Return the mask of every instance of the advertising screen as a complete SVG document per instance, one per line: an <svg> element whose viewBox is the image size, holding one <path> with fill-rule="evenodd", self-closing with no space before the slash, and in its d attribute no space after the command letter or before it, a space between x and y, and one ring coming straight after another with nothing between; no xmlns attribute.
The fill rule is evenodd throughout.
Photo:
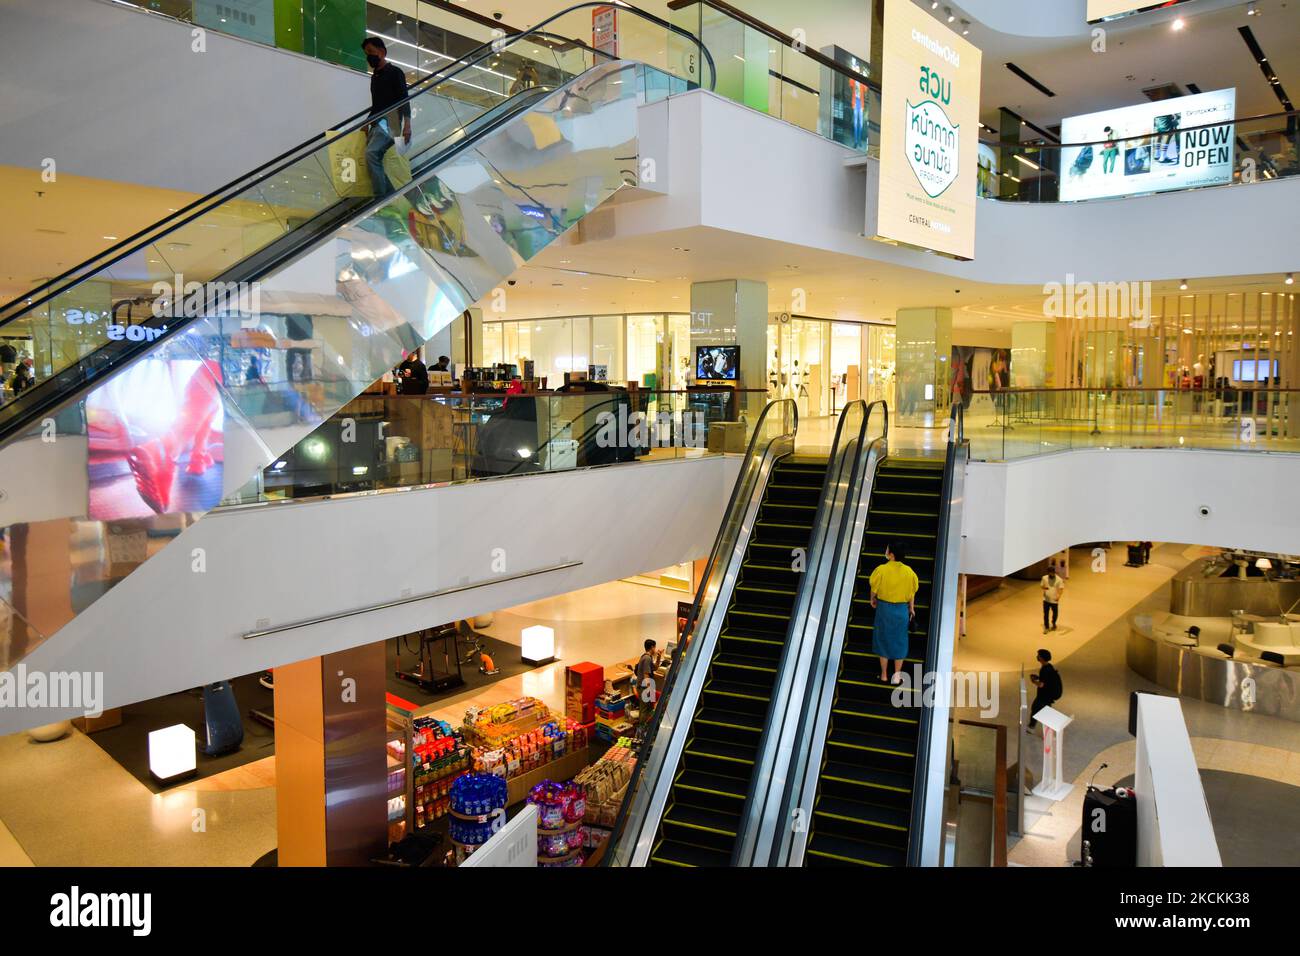
<svg viewBox="0 0 1300 956"><path fill-rule="evenodd" d="M1133 14L1174 6L1187 0L1149 0L1140 4L1134 0L1087 0L1087 21L1092 22L1108 19L1114 19Z"/></svg>
<svg viewBox="0 0 1300 956"><path fill-rule="evenodd" d="M1060 200L1071 201L1224 184L1232 182L1234 146L1235 89L1230 88L1065 118L1061 130L1062 142L1076 145L1061 148Z"/></svg>
<svg viewBox="0 0 1300 956"><path fill-rule="evenodd" d="M216 362L180 357L142 360L88 394L86 405L89 448L89 519L110 521L174 512L203 511L216 507L222 497L224 409L218 385L222 373Z"/></svg>
<svg viewBox="0 0 1300 956"><path fill-rule="evenodd" d="M702 381L736 381L739 363L739 346L698 346L696 350L696 378Z"/></svg>
<svg viewBox="0 0 1300 956"><path fill-rule="evenodd" d="M974 258L978 163L979 104L981 71L981 51L909 0L887 0L884 16L882 94L878 190L868 197L867 235L880 240L904 244L964 259Z"/></svg>

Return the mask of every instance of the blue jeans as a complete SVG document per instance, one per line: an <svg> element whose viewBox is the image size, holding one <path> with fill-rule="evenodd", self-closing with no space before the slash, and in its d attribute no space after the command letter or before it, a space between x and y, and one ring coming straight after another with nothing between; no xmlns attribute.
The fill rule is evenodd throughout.
<svg viewBox="0 0 1300 956"><path fill-rule="evenodd" d="M376 196L386 196L392 193L393 189L383 168L383 158L388 149L394 145L394 139L388 134L386 121L381 120L370 125L365 153L367 166Z"/></svg>

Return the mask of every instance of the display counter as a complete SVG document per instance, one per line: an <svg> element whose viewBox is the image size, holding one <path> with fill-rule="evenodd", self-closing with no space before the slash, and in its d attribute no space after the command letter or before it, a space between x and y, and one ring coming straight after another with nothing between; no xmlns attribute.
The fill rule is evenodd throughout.
<svg viewBox="0 0 1300 956"><path fill-rule="evenodd" d="M1258 713L1300 722L1300 663L1279 665L1260 659L1254 638L1235 629L1231 618L1196 618L1164 614L1160 615L1136 615L1131 618L1126 647L1127 665L1142 677L1176 694L1248 713ZM1233 650L1231 657L1218 646L1229 645ZM1189 628L1199 627L1199 634L1188 635Z"/></svg>

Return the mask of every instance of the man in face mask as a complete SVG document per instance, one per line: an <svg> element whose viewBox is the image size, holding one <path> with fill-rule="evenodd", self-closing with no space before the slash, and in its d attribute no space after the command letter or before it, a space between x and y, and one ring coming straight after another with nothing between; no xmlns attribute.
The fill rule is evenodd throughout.
<svg viewBox="0 0 1300 956"><path fill-rule="evenodd" d="M371 122L367 128L366 162L377 196L386 196L394 191L383 168L383 158L388 149L394 145L393 133L399 123L401 135L408 145L411 139L411 115L409 103L405 102L408 92L404 72L397 66L387 61L386 44L379 37L367 37L361 46L373 71L371 82L372 106L370 112Z"/></svg>

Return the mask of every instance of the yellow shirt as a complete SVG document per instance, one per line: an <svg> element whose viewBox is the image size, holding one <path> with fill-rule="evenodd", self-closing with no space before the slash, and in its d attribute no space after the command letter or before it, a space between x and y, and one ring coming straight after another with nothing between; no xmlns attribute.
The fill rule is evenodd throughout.
<svg viewBox="0 0 1300 956"><path fill-rule="evenodd" d="M871 573L869 581L872 591L879 600L894 603L908 603L914 596L919 588L919 579L911 568L897 561L891 561L880 565Z"/></svg>

